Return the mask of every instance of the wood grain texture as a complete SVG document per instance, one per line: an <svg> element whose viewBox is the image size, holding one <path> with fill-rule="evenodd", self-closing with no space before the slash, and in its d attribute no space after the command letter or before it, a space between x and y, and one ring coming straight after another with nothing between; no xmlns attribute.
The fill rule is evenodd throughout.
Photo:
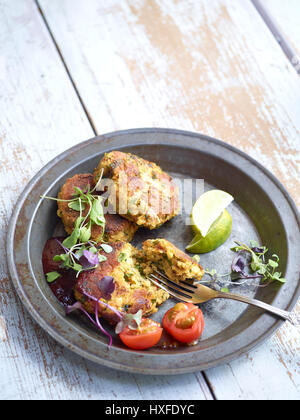
<svg viewBox="0 0 300 420"><path fill-rule="evenodd" d="M281 29L283 34L291 45L295 51L300 60L300 2L297 0L289 0L288 2L284 2L281 0L260 0L266 9L278 24Z"/></svg>
<svg viewBox="0 0 300 420"><path fill-rule="evenodd" d="M287 187L299 205L299 172L300 154L299 131L299 79L250 1L213 0L209 2L190 0L184 2L165 0L149 1L145 0L125 1L110 0L100 3L95 0L88 0L84 3L70 0L39 0L40 4L69 69L98 132L102 133L117 129L148 126L161 126L188 129L205 133L224 140L247 152L275 173Z"/></svg>
<svg viewBox="0 0 300 420"><path fill-rule="evenodd" d="M202 375L189 375L171 378L157 377L144 379L138 375L131 375L98 366L72 353L57 343L34 322L18 299L8 275L5 257L5 240L7 227L14 204L28 181L45 164L59 153L81 141L93 136L93 131L35 3L30 0L0 0L0 55L1 59L0 78L0 162L0 249L1 253L0 264L0 396L1 400L70 399L74 400L87 399L151 399L160 398L163 389L165 398L171 398L175 394L178 398L211 399L212 397Z"/></svg>
<svg viewBox="0 0 300 420"><path fill-rule="evenodd" d="M39 0L40 6L94 125L99 133L134 127L157 126L194 130L222 139L250 154L276 175L284 184L300 206L299 166L300 162L300 79L250 1L206 0L160 0L152 1L144 0L104 1L88 0L83 3L78 0ZM206 372L217 398L256 399L299 398L299 352L300 334L293 326L284 325L277 334L261 347L234 362ZM284 383L284 392L279 384Z"/></svg>

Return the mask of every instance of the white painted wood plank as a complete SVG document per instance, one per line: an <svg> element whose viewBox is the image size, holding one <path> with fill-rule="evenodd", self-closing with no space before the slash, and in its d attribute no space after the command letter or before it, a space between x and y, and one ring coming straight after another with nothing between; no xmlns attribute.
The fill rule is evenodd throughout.
<svg viewBox="0 0 300 420"><path fill-rule="evenodd" d="M205 133L222 139L250 154L274 173L285 185L300 206L299 166L300 162L300 80L250 1L210 0L188 0L181 2L174 0L157 0L153 1L137 0L107 0L103 2L88 0L83 3L78 0L38 0L43 12L96 128L99 133L120 129L148 126L161 126L188 129ZM292 327L284 325L276 335L264 345L239 360L219 368L209 370L207 374L218 398L247 399L272 399L299 396L299 353L300 333ZM273 381L268 375L273 371L279 376ZM278 384L282 381L285 389L283 394Z"/></svg>
<svg viewBox="0 0 300 420"><path fill-rule="evenodd" d="M213 0L209 2L190 0L183 2L172 0L142 1L125 1L109 0L100 3L95 0L87 0L84 4L79 0L38 0L98 132L102 133L117 129L150 126L161 126L188 129L205 133L222 139L244 150L257 159L277 175L300 205L298 173L300 158L299 131L299 79L250 1Z"/></svg>
<svg viewBox="0 0 300 420"><path fill-rule="evenodd" d="M299 59L300 57L300 4L299 0L290 0L286 1L278 0L261 0L262 4L277 23L281 29L283 34L295 51Z"/></svg>
<svg viewBox="0 0 300 420"><path fill-rule="evenodd" d="M209 369L206 373L211 385L217 399L224 400L229 400L233 399L238 400L299 400L300 390L300 366L298 333L292 325L285 325L270 339L263 345L248 353L242 357L230 363L217 368ZM300 308L300 305L298 305L298 312Z"/></svg>
<svg viewBox="0 0 300 420"><path fill-rule="evenodd" d="M32 176L45 164L59 153L77 143L93 136L93 132L34 2L30 0L1 0L0 5L0 55L1 59L0 80L0 161L0 250L2 257L0 261L0 396L2 400L59 399L152 399L159 389L165 389L164 397L168 398L175 390L179 395L182 377L175 377L173 381L168 381L164 378L148 378L145 385L141 377L112 370L91 363L65 349L45 333L29 316L20 302L9 279L5 258L5 237L10 214L18 196ZM180 398L195 395L201 399L210 398L201 376L187 375L185 381L185 388Z"/></svg>

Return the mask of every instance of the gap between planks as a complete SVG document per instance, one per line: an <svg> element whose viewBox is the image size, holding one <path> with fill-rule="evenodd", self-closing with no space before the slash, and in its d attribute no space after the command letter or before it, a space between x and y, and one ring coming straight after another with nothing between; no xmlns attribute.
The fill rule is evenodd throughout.
<svg viewBox="0 0 300 420"><path fill-rule="evenodd" d="M274 18L270 12L263 6L260 0L251 0L251 1L265 23L280 46L282 50L288 59L291 63L296 72L300 75L300 65L299 67L300 58L298 57L296 52L283 34Z"/></svg>
<svg viewBox="0 0 300 420"><path fill-rule="evenodd" d="M76 86L76 84L72 76L66 63L56 40L53 34L42 10L38 2L38 0L33 0L37 8L37 9L41 16L44 24L48 32L56 50L65 69L68 77L80 102L80 103L87 118L96 137L97 134L95 126L93 122L93 120L87 109L83 100Z"/></svg>

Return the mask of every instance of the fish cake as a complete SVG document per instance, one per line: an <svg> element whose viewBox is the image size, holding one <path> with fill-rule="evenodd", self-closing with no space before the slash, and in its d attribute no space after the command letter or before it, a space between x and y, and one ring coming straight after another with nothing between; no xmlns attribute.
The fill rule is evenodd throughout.
<svg viewBox="0 0 300 420"><path fill-rule="evenodd" d="M192 279L200 281L204 275L204 271L200 264L199 264L192 258L183 252L174 245L165 239L156 239L152 240L148 240L143 243L142 249L139 254L138 260L139 260L144 273L146 275L153 273L157 270L163 272L167 277L176 282L179 282L186 279Z"/></svg>
<svg viewBox="0 0 300 420"><path fill-rule="evenodd" d="M117 151L113 151L109 153L106 153L94 172L94 180L96 184L103 172L103 178L108 178L112 180L115 194L111 194L115 201L117 213L138 225L150 229L156 229L175 216L179 213L179 191L172 178L157 165L133 154Z"/></svg>
<svg viewBox="0 0 300 420"><path fill-rule="evenodd" d="M148 280L141 274L139 265L136 259L138 250L128 243L122 242L116 242L110 244L113 250L109 253L101 253L108 259L100 263L96 269L82 272L78 277L74 290L75 298L82 303L87 311L91 314L95 312L96 301L86 296L86 294L93 296L93 298L107 303L111 306L120 311L135 314L141 309L144 316L148 316L156 312L158 308L169 296L167 292L155 286L152 282ZM109 300L104 299L98 285L105 276L111 276L114 280L115 288ZM98 314L112 323L118 322L118 318L111 309L105 307L100 303L98 306Z"/></svg>
<svg viewBox="0 0 300 420"><path fill-rule="evenodd" d="M109 242L122 241L126 241L130 242L138 228L138 226L132 222L115 214L106 213L105 216L105 221L106 221L104 234L102 239L102 234L103 230L101 226L95 225L93 224L91 228L91 240L97 242L101 240ZM92 174L87 173L85 174L77 174L67 180L59 192L58 197L61 200L71 200L76 192L75 187L79 188L83 191L86 191L88 187L93 188L94 186L94 179ZM62 219L66 232L70 235L73 231L75 222L79 215L78 211L71 209L66 201L58 201L58 209L57 214ZM89 208L86 204L83 212L83 216L87 215Z"/></svg>

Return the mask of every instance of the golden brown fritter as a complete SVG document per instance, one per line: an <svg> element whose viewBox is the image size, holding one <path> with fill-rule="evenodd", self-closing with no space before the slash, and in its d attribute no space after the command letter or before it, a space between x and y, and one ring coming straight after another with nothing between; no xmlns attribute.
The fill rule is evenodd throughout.
<svg viewBox="0 0 300 420"><path fill-rule="evenodd" d="M142 309L145 316L149 315L156 312L158 307L169 297L168 293L156 287L140 273L140 268L136 259L137 249L128 243L120 242L116 242L110 244L113 249L111 253L102 253L107 257L106 261L100 263L95 270L82 272L79 276L76 283L74 293L77 300L83 303L86 310L90 313L94 313L95 309L95 301L85 296L85 292L97 299L100 299L120 311L135 314L138 310ZM104 276L110 276L114 278L115 288L109 301L104 299L98 286ZM98 307L98 313L106 319L113 323L117 321L116 315L109 309L100 304Z"/></svg>
<svg viewBox="0 0 300 420"><path fill-rule="evenodd" d="M124 217L140 226L152 229L158 228L167 221L171 219L179 213L179 192L177 186L172 182L172 178L157 165L133 154L115 151L105 154L105 155L94 172L94 179L96 184L103 170L103 177L112 179L114 186L114 192L111 196L115 195L116 207L116 212Z"/></svg>
<svg viewBox="0 0 300 420"><path fill-rule="evenodd" d="M156 272L155 270L161 271L173 281L178 282L187 279L192 279L201 280L204 274L203 268L192 258L180 250L166 239L157 239L153 240L148 240L143 243L142 250L140 251L138 259L145 275Z"/></svg>
<svg viewBox="0 0 300 420"><path fill-rule="evenodd" d="M138 227L137 225L117 215L106 213L105 218L106 222L104 236L102 237L102 227L97 225L92 225L91 232L91 239L97 242L102 239L105 241L109 242L122 241L131 241ZM85 191L89 185L91 189L94 187L93 174L76 174L65 182L58 195L58 198L64 200L68 200L72 199L74 194L76 194L74 187L78 187L83 191ZM69 208L68 202L62 201L58 201L58 208L57 215L61 218L67 233L71 234L74 228L74 224L79 215L78 211ZM82 215L84 216L88 213L89 207L86 205Z"/></svg>

